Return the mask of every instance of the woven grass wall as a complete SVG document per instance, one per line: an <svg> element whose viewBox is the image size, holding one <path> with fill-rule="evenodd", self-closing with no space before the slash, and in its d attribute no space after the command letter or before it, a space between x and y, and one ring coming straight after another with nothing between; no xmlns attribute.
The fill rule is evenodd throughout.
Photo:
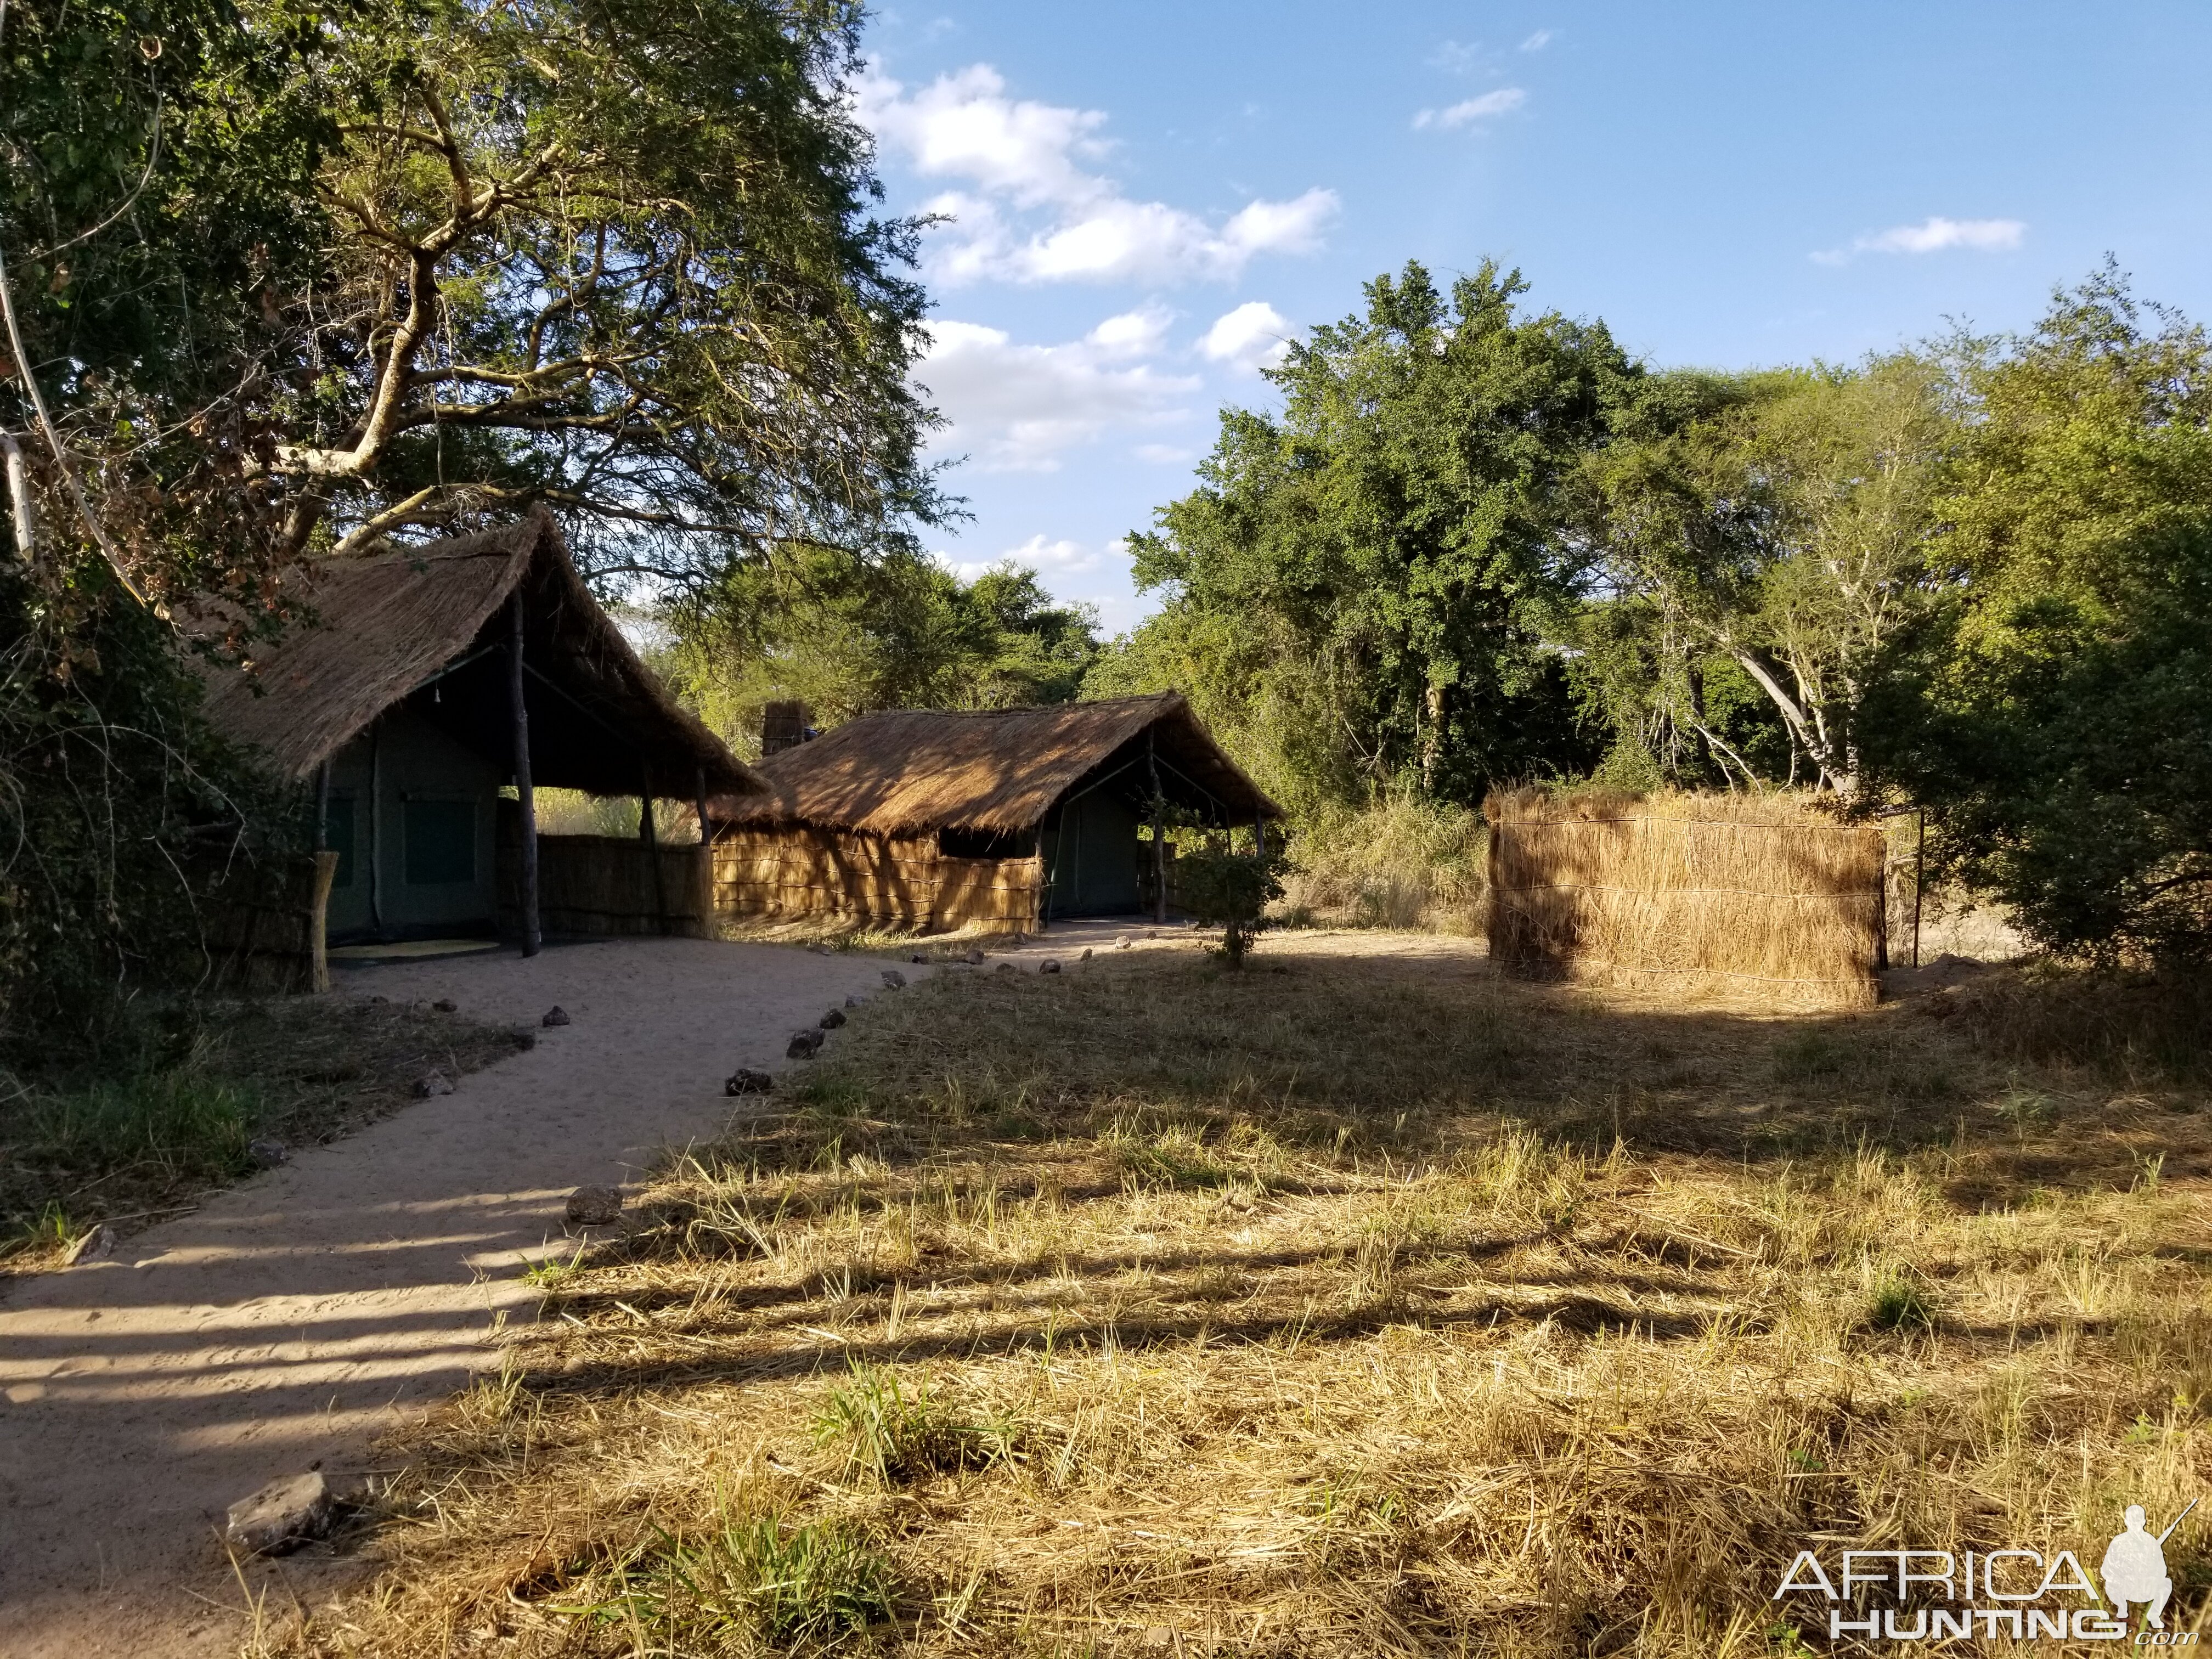
<svg viewBox="0 0 2212 1659"><path fill-rule="evenodd" d="M991 932L1037 931L1044 871L1040 859L971 860L941 856L935 835L891 836L797 826L738 826L720 829L714 842L714 906L718 915L735 918L794 918L823 915L884 927L943 931L973 925Z"/></svg>
<svg viewBox="0 0 2212 1659"><path fill-rule="evenodd" d="M548 937L659 936L711 937L711 906L706 890L706 861L697 843L649 848L637 839L615 836L542 835L538 838L540 927ZM501 843L498 870L499 926L510 937L520 931L520 865L518 842Z"/></svg>
<svg viewBox="0 0 2212 1659"><path fill-rule="evenodd" d="M1804 797L1530 790L1494 794L1489 802L1490 949L1494 961L1512 974L1658 990L1685 1000L1723 1000L1810 1008L1863 1007L1876 1000L1875 951L1883 917L1884 839L1881 830L1841 823Z"/></svg>

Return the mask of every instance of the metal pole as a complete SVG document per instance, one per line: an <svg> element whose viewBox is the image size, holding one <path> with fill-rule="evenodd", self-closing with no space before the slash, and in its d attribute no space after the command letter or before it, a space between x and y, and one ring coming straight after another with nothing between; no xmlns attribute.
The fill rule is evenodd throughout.
<svg viewBox="0 0 2212 1659"><path fill-rule="evenodd" d="M531 765L527 708L525 696L523 599L519 586L510 601L509 687L514 750L514 765L520 826L520 888L519 901L522 954L526 957L534 957L541 948L538 880L538 852Z"/></svg>

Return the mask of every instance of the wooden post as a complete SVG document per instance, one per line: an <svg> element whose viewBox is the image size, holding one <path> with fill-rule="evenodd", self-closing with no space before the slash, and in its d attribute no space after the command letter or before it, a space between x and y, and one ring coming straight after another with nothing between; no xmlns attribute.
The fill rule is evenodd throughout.
<svg viewBox="0 0 2212 1659"><path fill-rule="evenodd" d="M327 757L319 767L317 797L317 817L313 850L319 853L329 849L328 826L332 766Z"/></svg>
<svg viewBox="0 0 2212 1659"><path fill-rule="evenodd" d="M520 826L520 902L522 954L526 957L534 957L541 948L538 883L538 850L530 758L528 718L525 694L523 600L519 586L510 601L511 626L509 685L514 751L514 765Z"/></svg>
<svg viewBox="0 0 2212 1659"><path fill-rule="evenodd" d="M380 736L382 720L380 715L372 723L370 735L368 843L367 865L368 894L372 933L380 939L383 937L384 927L380 900L381 854L381 792Z"/></svg>
<svg viewBox="0 0 2212 1659"><path fill-rule="evenodd" d="M640 836L649 866L651 883L653 894L657 931L665 935L668 931L667 907L653 817L653 782L648 764L641 761L641 805Z"/></svg>
<svg viewBox="0 0 2212 1659"><path fill-rule="evenodd" d="M1925 815L1924 808L1917 811L1917 838L1916 852L1913 921L1912 966L1917 969L1920 965L1920 945L1923 884L1924 869Z"/></svg>
<svg viewBox="0 0 2212 1659"><path fill-rule="evenodd" d="M1164 799L1159 780L1153 730L1147 728L1147 762L1152 795L1152 836L1153 839L1155 890L1154 920L1156 925L1165 925L1167 919L1167 899L1164 845Z"/></svg>
<svg viewBox="0 0 2212 1659"><path fill-rule="evenodd" d="M698 904L698 916L702 937L714 938L714 891L713 842L708 811L707 789L703 764L695 768L695 800L701 843Z"/></svg>

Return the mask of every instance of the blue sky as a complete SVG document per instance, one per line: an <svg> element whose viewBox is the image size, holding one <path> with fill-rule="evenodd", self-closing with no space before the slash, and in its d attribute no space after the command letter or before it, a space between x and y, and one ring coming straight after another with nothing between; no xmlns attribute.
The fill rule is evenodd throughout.
<svg viewBox="0 0 2212 1659"><path fill-rule="evenodd" d="M1927 337L1954 319L1997 330L2032 322L2051 290L2113 252L2144 295L2212 319L2212 107L2202 80L2212 56L2212 5L1587 4L1036 3L977 3L878 14L860 99L895 210L951 212L924 245L937 343L921 375L951 422L937 452L967 457L948 478L975 516L927 542L963 570L1012 555L1120 630L1150 607L1131 590L1119 538L1188 486L1224 404L1269 400L1254 365L1297 329L1355 310L1361 282L1417 257L1444 278L1492 255L1530 279L1529 304L1606 320L1628 348L1657 363L1729 367L1856 356Z"/></svg>

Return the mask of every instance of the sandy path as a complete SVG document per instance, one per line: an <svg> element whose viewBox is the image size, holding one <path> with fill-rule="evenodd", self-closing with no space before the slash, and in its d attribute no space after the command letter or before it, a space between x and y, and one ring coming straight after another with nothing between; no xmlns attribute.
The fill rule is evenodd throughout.
<svg viewBox="0 0 2212 1659"><path fill-rule="evenodd" d="M0 1656L134 1655L144 1659L236 1652L241 1594L212 1537L210 1517L266 1480L317 1463L337 1482L363 1469L369 1440L495 1358L495 1323L532 1305L517 1269L562 1243L562 1201L574 1186L633 1176L662 1146L713 1133L729 1115L720 1081L737 1065L781 1066L787 1035L850 994L880 992L884 959L675 939L554 946L531 962L507 953L344 971L337 994L458 1000L465 1013L496 1023L531 1023L558 1002L575 1023L543 1033L536 1048L461 1080L455 1094L426 1102L215 1199L197 1212L125 1241L114 1259L23 1281L0 1306ZM332 1569L298 1557L258 1570L279 1606Z"/></svg>

